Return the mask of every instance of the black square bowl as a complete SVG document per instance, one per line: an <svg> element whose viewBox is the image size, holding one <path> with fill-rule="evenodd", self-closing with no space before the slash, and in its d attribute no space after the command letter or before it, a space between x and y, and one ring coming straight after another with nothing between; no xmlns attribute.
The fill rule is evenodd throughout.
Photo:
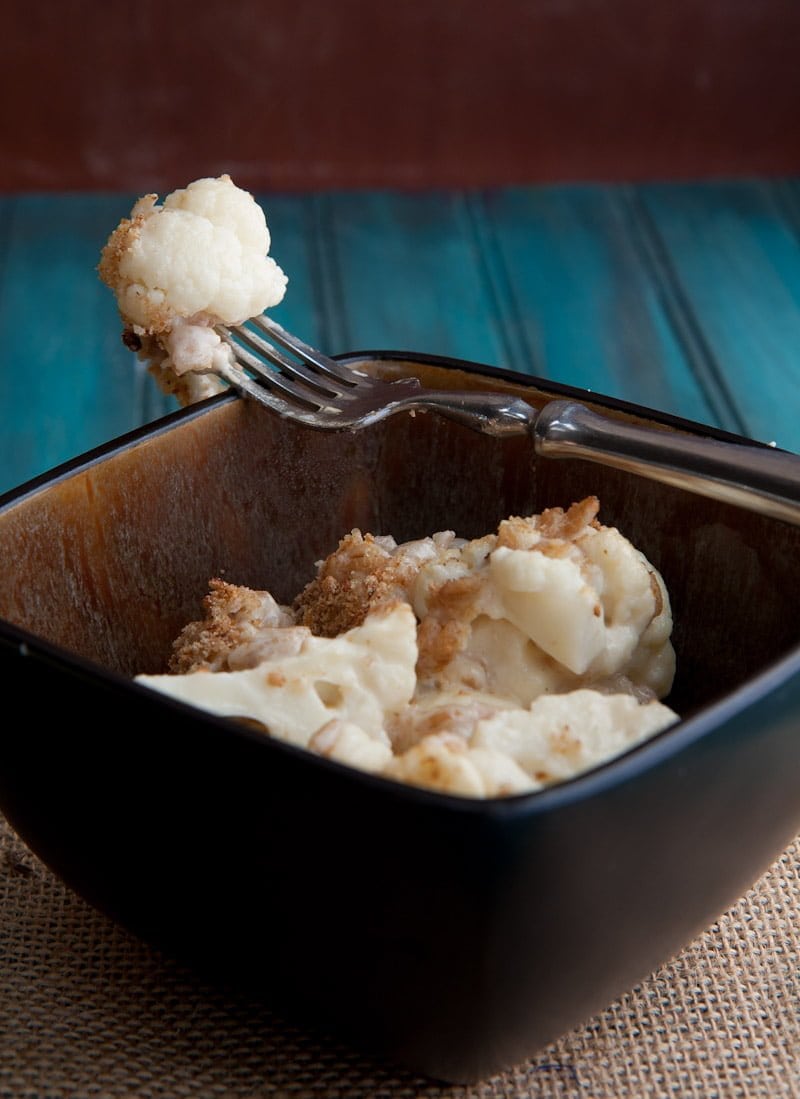
<svg viewBox="0 0 800 1099"><path fill-rule="evenodd" d="M530 439L492 440L432 414L400 415L361 433L322 434L282 421L251 402L226 393L129 434L8 494L0 502L0 664L7 695L21 703L0 725L0 809L32 850L70 887L131 932L218 977L243 982L293 1019L334 1026L357 1047L438 1079L467 1083L510 1067L585 1020L670 957L737 899L800 829L800 528L621 471L578 460L536 459ZM311 577L314 566L354 526L408 540L446 528L470 538L492 530L502 518L569 504L591 493L600 497L602 522L619 527L663 573L673 604L677 675L669 702L683 720L653 739L583 776L534 794L479 801L424 791L355 771L156 694L132 681L134 673L164 671L171 640L198 609L211 576L268 590L285 602ZM475 364L383 353L382 373L417 373L433 386L500 388L537 404L571 395L614 416L728 440L731 435L600 396Z"/></svg>

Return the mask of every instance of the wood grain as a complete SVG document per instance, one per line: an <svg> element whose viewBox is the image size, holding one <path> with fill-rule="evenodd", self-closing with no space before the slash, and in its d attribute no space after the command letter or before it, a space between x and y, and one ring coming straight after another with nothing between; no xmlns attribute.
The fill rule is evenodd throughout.
<svg viewBox="0 0 800 1099"><path fill-rule="evenodd" d="M307 194L258 192L272 232L272 253L290 277L285 301L273 311L277 320L332 353L372 349L454 356L566 383L800 450L800 181L791 178L641 185L578 185L408 192L360 189ZM0 492L175 408L123 344L115 302L94 271L104 242L118 220L129 212L135 195L39 194L0 197Z"/></svg>

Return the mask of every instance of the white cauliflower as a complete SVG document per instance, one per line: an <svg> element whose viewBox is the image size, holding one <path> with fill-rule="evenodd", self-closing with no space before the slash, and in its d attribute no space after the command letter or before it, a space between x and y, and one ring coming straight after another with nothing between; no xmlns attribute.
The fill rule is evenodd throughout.
<svg viewBox="0 0 800 1099"><path fill-rule="evenodd" d="M624 678L645 695L663 697L671 690L676 661L671 643L672 616L667 592L660 574L618 530L598 523L598 498L588 497L566 510L551 508L535 516L505 519L496 533L464 544L455 542L421 566L408 591L420 625L419 680L433 690L468 688L492 693L526 706L542 692L561 692L583 686L607 686Z"/></svg>
<svg viewBox="0 0 800 1099"><path fill-rule="evenodd" d="M138 675L135 681L217 714L259 722L274 736L306 748L313 736L334 719L358 726L364 735L389 744L384 727L387 716L409 703L415 687L416 625L410 606L399 603L380 609L368 617L363 624L335 638L317 638L308 633L298 651L287 654L272 652L256 666L217 672L198 670L186 674Z"/></svg>
<svg viewBox="0 0 800 1099"><path fill-rule="evenodd" d="M609 693L580 688L563 694L542 695L526 707L474 692L424 696L407 707L390 726L394 757L383 769L385 776L448 793L474 797L501 796L535 790L578 774L611 759L677 721L677 714L658 700L641 702L631 693Z"/></svg>
<svg viewBox="0 0 800 1099"><path fill-rule="evenodd" d="M606 693L584 688L557 695L541 695L525 709L499 711L477 723L468 743L474 749L491 750L512 759L540 787L586 771L610 759L676 721L677 714L658 700L641 703L630 693Z"/></svg>
<svg viewBox="0 0 800 1099"><path fill-rule="evenodd" d="M350 766L416 785L467 797L498 797L534 790L591 769L677 720L677 713L659 701L671 688L676 658L670 640L672 620L667 590L656 568L617 530L597 522L598 500L590 496L566 510L551 508L535 516L505 519L495 533L467 542L449 531L398 545L394 538L350 532L289 607L277 604L270 594L212 579L202 620L187 625L174 642L168 676L137 676L139 682L216 713L260 723L270 734Z"/></svg>
<svg viewBox="0 0 800 1099"><path fill-rule="evenodd" d="M495 533L468 542L447 531L402 545L353 530L318 567L317 575L295 599L296 620L316 634L333 636L357 624L375 607L400 598L411 603L419 623L418 688L439 691L467 689L486 692L526 705L543 692L565 691L588 685L606 688L626 682L644 697L664 697L671 688L675 668L670 601L661 575L617 529L598 523L598 498L588 497L566 510L551 507L539 515L506 519Z"/></svg>
<svg viewBox="0 0 800 1099"><path fill-rule="evenodd" d="M367 733L359 726L350 721L334 718L315 732L309 741L308 747L315 753L359 769L374 772L382 772L393 759L392 748L388 741Z"/></svg>
<svg viewBox="0 0 800 1099"><path fill-rule="evenodd" d="M537 789L539 784L532 781L522 768L508 755L490 748L472 747L457 735L450 733L431 734L390 761L383 772L386 776L409 784L467 797L495 797L527 792Z"/></svg>
<svg viewBox="0 0 800 1099"><path fill-rule="evenodd" d="M98 270L101 278L114 292L126 328L124 340L145 359L162 389L175 395L185 405L224 388L215 372L231 359L229 349L213 329L215 324L237 325L279 303L285 295L287 277L269 253L271 241L264 213L251 194L237 187L228 175L196 180L184 189L173 191L160 206L154 193L137 200L129 217L121 221L104 246Z"/></svg>

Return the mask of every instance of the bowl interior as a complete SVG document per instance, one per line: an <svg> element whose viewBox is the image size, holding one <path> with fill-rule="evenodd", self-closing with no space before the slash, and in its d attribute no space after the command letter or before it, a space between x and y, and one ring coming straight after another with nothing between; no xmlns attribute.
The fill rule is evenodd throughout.
<svg viewBox="0 0 800 1099"><path fill-rule="evenodd" d="M196 617L211 576L270 590L278 600L289 600L311 576L315 564L353 527L406 540L447 528L469 538L487 533L503 518L598 495L601 521L618 527L662 572L672 600L678 668L671 704L682 716L721 696L787 652L800 638L800 590L794 582L800 529L630 474L582 461L537 459L528 438L497 440L460 427L433 414L400 415L361 433L324 434L283 422L246 401L227 396L176 415L8 502L0 512L0 553L5 563L5 581L0 590L0 618L117 673L163 672L171 641L186 621ZM412 369L432 385L503 387L538 404L554 395L540 383L434 364L388 362L389 373ZM631 415L631 410L605 403L613 415Z"/></svg>

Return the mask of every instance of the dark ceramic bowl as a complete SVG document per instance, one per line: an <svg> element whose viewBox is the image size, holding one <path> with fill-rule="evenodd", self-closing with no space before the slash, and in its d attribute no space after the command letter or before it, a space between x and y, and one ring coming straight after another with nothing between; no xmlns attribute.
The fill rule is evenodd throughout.
<svg viewBox="0 0 800 1099"><path fill-rule="evenodd" d="M800 642L799 528L625 473L578 461L535 459L529 439L494 440L432 415L399 416L361 434L323 435L284 422L228 393L126 436L4 497L0 504L0 669L24 708L0 726L0 807L16 831L67 885L134 933L207 971L257 987L276 1009L311 1024L332 1023L361 1049L446 1081L473 1081L526 1059L553 1038L582 1022L670 957L741 895L800 829ZM661 569L673 601L678 673L670 702L684 720L604 767L540 793L478 802L427 792L357 772L157 695L131 681L133 673L163 671L172 638L197 611L212 575L269 590L288 601L342 534L355 526L409 540L446 527L468 537L487 533L504 517L569 503L593 492L601 498L601 521L618 526ZM472 365L385 355L387 373L414 371L434 385L504 387L538 404L553 396L574 396L617 415L726 439L729 435L555 384Z"/></svg>

